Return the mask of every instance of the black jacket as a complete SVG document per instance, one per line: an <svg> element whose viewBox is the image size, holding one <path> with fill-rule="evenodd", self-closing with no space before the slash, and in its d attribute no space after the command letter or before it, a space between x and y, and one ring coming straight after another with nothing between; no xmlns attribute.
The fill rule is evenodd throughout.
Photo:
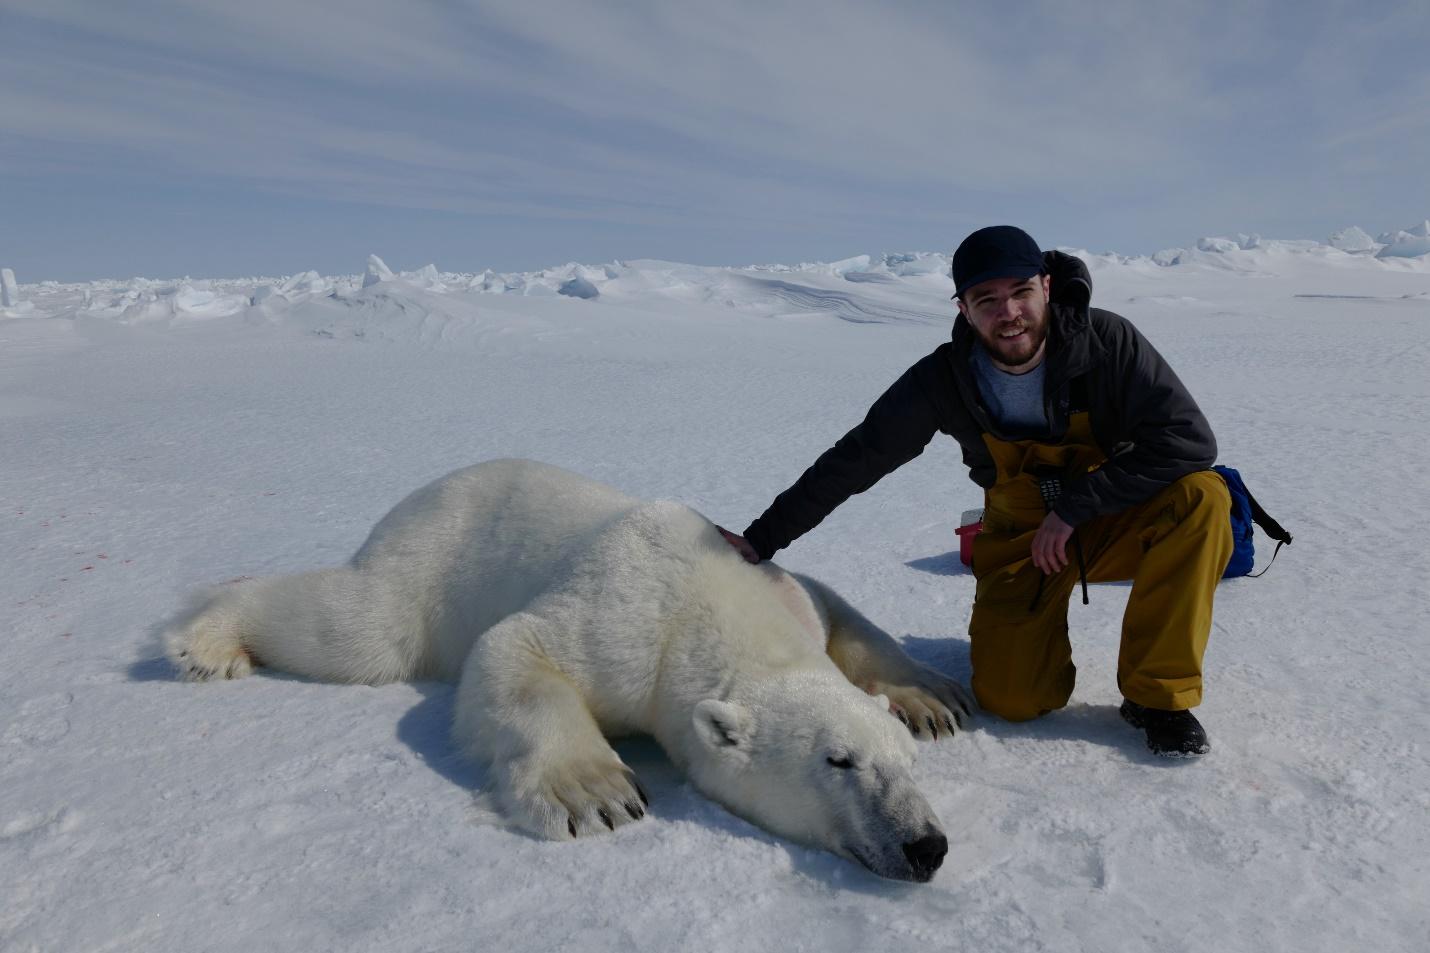
<svg viewBox="0 0 1430 953"><path fill-rule="evenodd" d="M1208 422L1170 366L1129 321L1111 312L1089 307L1091 279L1081 259L1051 251L1044 256L1053 280L1045 375L1045 408L1053 442L1065 436L1070 413L1087 410L1094 439L1109 460L1093 473L1069 475L1054 511L1074 527L1095 516L1118 512L1143 501L1186 474L1211 467L1217 448ZM767 558L815 526L851 495L869 489L884 476L921 453L937 431L957 439L972 480L985 489L995 483L996 469L981 435L986 432L1003 439L980 400L971 360L975 334L961 314L954 323L951 339L907 370L873 405L864 420L827 451L743 533L762 558Z"/></svg>

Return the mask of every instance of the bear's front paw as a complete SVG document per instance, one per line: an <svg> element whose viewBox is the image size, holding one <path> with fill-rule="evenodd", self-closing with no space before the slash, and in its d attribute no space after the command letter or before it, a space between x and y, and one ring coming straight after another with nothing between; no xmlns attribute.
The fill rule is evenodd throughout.
<svg viewBox="0 0 1430 953"><path fill-rule="evenodd" d="M870 694L884 694L888 699L890 712L907 726L913 736L922 740L935 740L944 736L951 737L970 723L973 707L971 695L959 684L930 671L917 673L909 680L898 683L876 682Z"/></svg>
<svg viewBox="0 0 1430 953"><path fill-rule="evenodd" d="M529 829L549 839L563 839L615 830L619 826L644 818L649 802L647 796L629 768L617 759L613 763L609 761L561 765L528 774L523 781L521 771L513 771L512 810Z"/></svg>

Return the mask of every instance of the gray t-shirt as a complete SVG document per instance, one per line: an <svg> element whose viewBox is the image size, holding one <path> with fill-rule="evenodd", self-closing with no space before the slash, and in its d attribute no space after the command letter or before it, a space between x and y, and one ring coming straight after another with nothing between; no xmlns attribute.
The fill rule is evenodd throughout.
<svg viewBox="0 0 1430 953"><path fill-rule="evenodd" d="M1012 374L996 368L982 342L975 341L973 349L973 362L979 392L993 420L1000 430L1014 438L1029 438L1046 436L1049 431L1043 403L1046 361L1040 362L1037 367L1023 374Z"/></svg>

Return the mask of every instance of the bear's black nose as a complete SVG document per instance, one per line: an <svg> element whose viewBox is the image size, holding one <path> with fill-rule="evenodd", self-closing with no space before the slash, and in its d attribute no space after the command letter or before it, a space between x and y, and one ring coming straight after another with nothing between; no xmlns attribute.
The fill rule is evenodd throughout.
<svg viewBox="0 0 1430 953"><path fill-rule="evenodd" d="M941 864L947 852L948 842L945 836L940 833L925 836L903 846L903 851L916 878L921 881L928 881Z"/></svg>

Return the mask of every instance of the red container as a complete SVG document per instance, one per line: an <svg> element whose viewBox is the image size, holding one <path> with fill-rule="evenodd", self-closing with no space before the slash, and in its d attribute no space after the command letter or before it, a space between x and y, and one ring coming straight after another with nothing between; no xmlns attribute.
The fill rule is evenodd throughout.
<svg viewBox="0 0 1430 953"><path fill-rule="evenodd" d="M960 561L967 566L971 565L973 550L973 541L982 529L983 509L966 510L961 516L961 524L956 531L959 538L959 551Z"/></svg>

